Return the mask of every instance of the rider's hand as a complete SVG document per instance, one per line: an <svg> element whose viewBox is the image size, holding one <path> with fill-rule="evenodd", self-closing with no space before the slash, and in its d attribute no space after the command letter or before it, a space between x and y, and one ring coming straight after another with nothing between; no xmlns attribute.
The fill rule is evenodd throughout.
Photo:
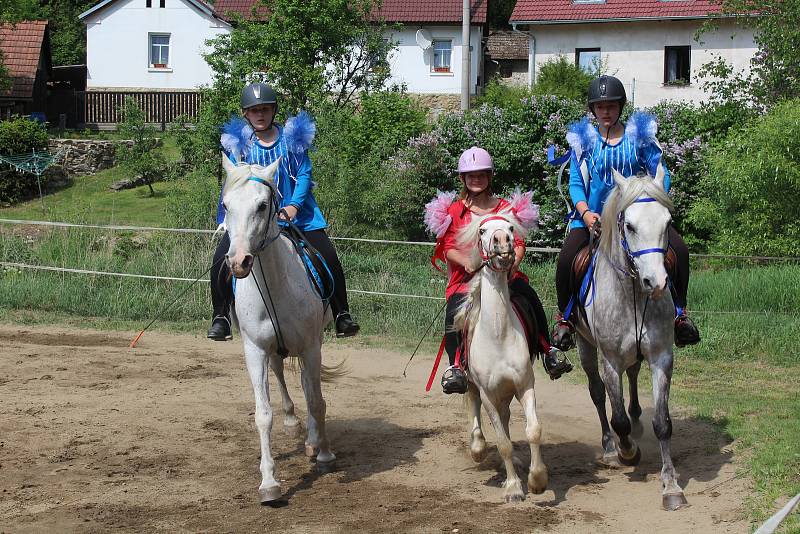
<svg viewBox="0 0 800 534"><path fill-rule="evenodd" d="M293 205L289 205L284 208L280 215L282 219L287 220L291 220L295 218L298 212L298 208ZM285 216L284 213L282 213L285 212Z"/></svg>
<svg viewBox="0 0 800 534"><path fill-rule="evenodd" d="M596 231L599 230L599 224L600 217L597 213L587 210L583 215L582 219L587 228L592 228L594 225Z"/></svg>
<svg viewBox="0 0 800 534"><path fill-rule="evenodd" d="M481 265L480 261L479 263L471 262L467 262L464 266L465 270L467 274L473 274L480 269Z"/></svg>

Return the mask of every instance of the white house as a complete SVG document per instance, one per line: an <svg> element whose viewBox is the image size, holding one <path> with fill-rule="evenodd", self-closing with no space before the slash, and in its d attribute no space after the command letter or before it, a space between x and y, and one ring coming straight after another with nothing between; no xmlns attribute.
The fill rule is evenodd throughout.
<svg viewBox="0 0 800 534"><path fill-rule="evenodd" d="M211 69L202 56L205 41L231 29L230 24L219 17L211 7L200 0L104 0L79 16L87 28L87 90L190 90L211 82Z"/></svg>
<svg viewBox="0 0 800 534"><path fill-rule="evenodd" d="M404 84L409 92L418 95L429 105L457 108L461 89L462 39L462 0L383 0L382 5L373 15L391 24L399 24L400 30L390 32L385 37L396 43L398 47L388 56L391 72L389 83ZM471 0L470 43L471 50L470 91L473 95L483 83L482 48L487 11L487 0ZM215 11L222 16L227 17L234 13L250 18L253 6L257 5L257 0L216 0ZM259 16L265 16L262 10Z"/></svg>
<svg viewBox="0 0 800 534"><path fill-rule="evenodd" d="M587 69L600 64L605 73L613 74L625 84L629 99L637 106L647 107L666 99L700 102L709 98L700 87L699 69L715 57L722 57L737 69L749 69L750 61L756 51L752 31L737 25L732 19L720 16L720 6L709 0L638 0L634 2L619 0L518 0L511 18L512 27L529 33L529 62L528 83L533 84L543 63L564 55ZM710 18L715 18L717 29L702 34L697 41L696 32Z"/></svg>

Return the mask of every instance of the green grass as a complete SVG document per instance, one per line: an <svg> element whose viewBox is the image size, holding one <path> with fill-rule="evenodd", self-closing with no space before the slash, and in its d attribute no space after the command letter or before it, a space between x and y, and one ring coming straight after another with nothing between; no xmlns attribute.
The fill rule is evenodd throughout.
<svg viewBox="0 0 800 534"><path fill-rule="evenodd" d="M756 490L746 507L754 524L775 512L779 501L800 492L800 266L794 264L763 266L695 262L690 289L690 309L703 334L702 344L677 351L672 397L675 405L717 425L732 441ZM185 283L0 269L0 314L6 322L71 324L78 326L137 331L185 287ZM195 278L208 268L214 245L208 236L180 236L158 233L53 228L37 231L0 224L0 260L66 267ZM339 241L338 247L350 289L443 296L446 279L429 266L430 247L363 244ZM93 177L78 178L72 187L46 198L53 220L164 226L164 197L149 197L145 189L111 193L106 186L121 173L113 168ZM431 358L441 334L443 318L433 319L442 307L442 301L351 295L351 305L364 330L359 340L366 344L390 344L408 353L433 321L418 359ZM208 284L198 284L163 314L153 329L203 333L211 312ZM523 266L550 312L555 301L552 262ZM4 218L42 218L36 202L0 211ZM781 532L800 532L800 519L796 513ZM177 192L177 183L159 183L157 190Z"/></svg>

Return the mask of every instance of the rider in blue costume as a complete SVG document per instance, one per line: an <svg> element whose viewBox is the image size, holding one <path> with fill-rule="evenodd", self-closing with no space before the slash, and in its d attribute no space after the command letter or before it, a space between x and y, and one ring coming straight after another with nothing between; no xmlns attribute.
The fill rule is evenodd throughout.
<svg viewBox="0 0 800 534"><path fill-rule="evenodd" d="M321 254L334 278L334 292L330 301L335 320L337 338L355 335L360 329L349 313L344 273L334 247L326 233L327 223L311 191L313 187L311 163L308 153L316 128L310 117L303 112L288 121L285 127L274 122L277 106L277 94L269 85L254 82L243 89L240 101L244 119L233 119L224 126L221 143L231 161L266 166L282 158L274 179L280 205L286 215L305 235L307 242ZM226 340L231 338L229 311L233 296L228 265L223 259L230 246L227 231L216 250L211 275L213 320L206 336L215 340ZM224 221L225 210L220 193L217 218L218 225Z"/></svg>
<svg viewBox="0 0 800 534"><path fill-rule="evenodd" d="M640 112L633 113L625 127L618 121L627 100L623 84L614 76L602 76L591 82L587 105L599 122L596 128L586 118L570 126L567 139L572 149L570 165L570 192L576 215L570 224L570 230L559 256L556 273L559 313L552 335L552 344L563 351L573 347L574 328L571 322L563 317L571 297L571 269L575 256L589 241L590 227L599 230L599 221L606 199L615 185L612 168L627 178L645 172L655 177L658 164L663 166L665 175L664 186L669 192L670 176L662 160L662 150L656 139L657 125L654 116ZM684 241L675 229L669 226L669 242L677 257L677 271L671 286L676 309L675 328L675 342L679 347L700 342L698 329L685 313L689 275L689 253Z"/></svg>

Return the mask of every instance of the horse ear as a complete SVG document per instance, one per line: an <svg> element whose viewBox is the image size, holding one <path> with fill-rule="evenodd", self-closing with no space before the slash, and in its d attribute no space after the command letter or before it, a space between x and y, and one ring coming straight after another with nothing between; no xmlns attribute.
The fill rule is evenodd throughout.
<svg viewBox="0 0 800 534"><path fill-rule="evenodd" d="M222 165L226 173L230 174L230 172L236 168L235 163L231 162L227 155L223 152L222 155Z"/></svg>
<svg viewBox="0 0 800 534"><path fill-rule="evenodd" d="M612 175L615 182L618 187L623 188L624 188L626 184L626 180L624 176L615 169L612 168Z"/></svg>
<svg viewBox="0 0 800 534"><path fill-rule="evenodd" d="M660 158L656 170L656 174L654 178L654 182L663 190L665 190L665 173L664 166Z"/></svg>
<svg viewBox="0 0 800 534"><path fill-rule="evenodd" d="M274 182L274 176L279 166L282 159L282 155L273 163L266 167L253 167L252 170L255 176L266 180L270 180Z"/></svg>

